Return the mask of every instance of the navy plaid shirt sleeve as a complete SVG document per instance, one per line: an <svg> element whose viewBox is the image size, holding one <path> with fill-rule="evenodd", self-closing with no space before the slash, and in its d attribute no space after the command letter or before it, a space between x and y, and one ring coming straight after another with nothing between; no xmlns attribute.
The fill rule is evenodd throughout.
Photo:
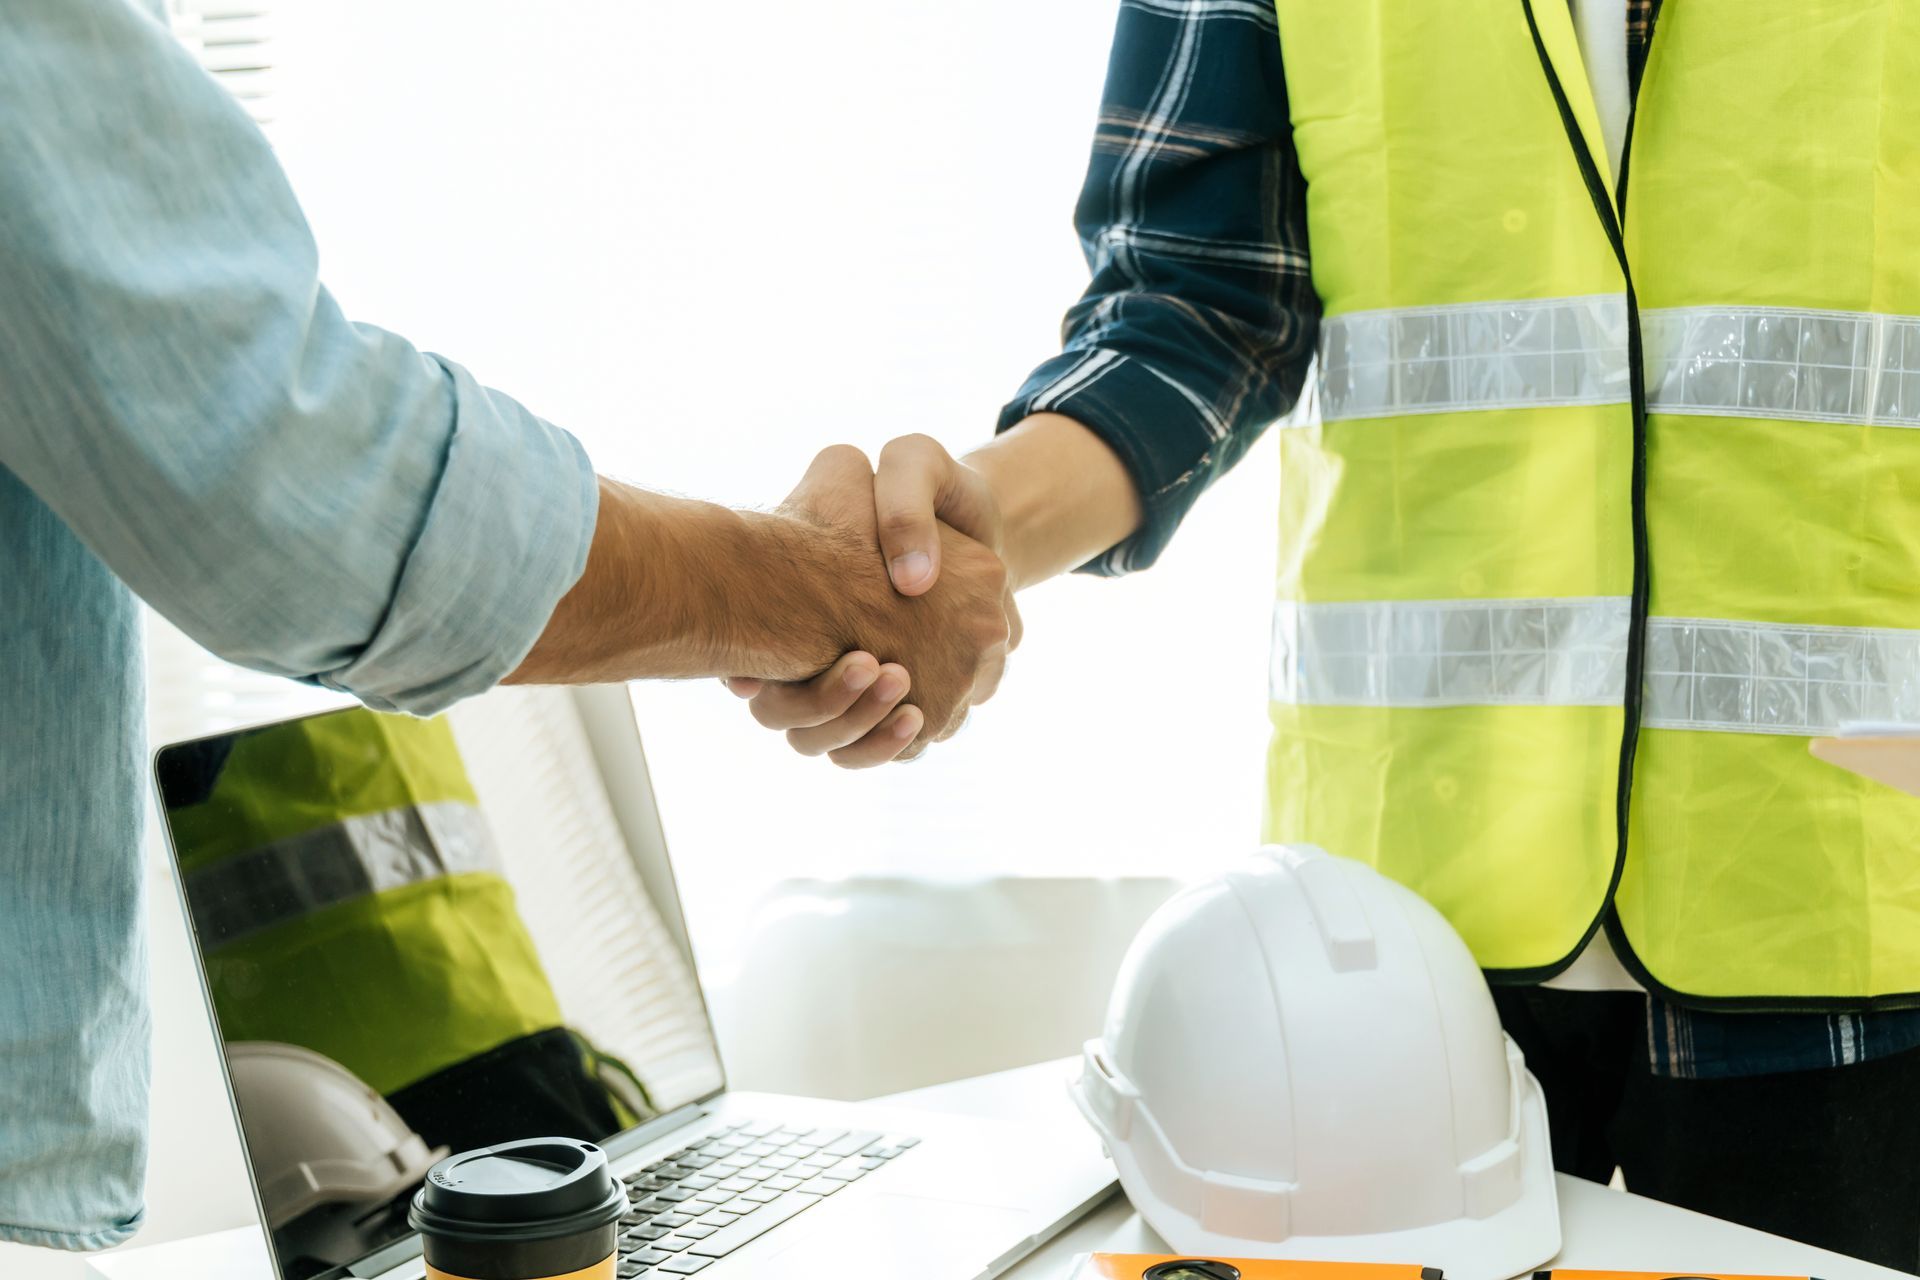
<svg viewBox="0 0 1920 1280"><path fill-rule="evenodd" d="M1043 410L1073 417L1101 436L1123 459L1142 495L1145 519L1136 534L1083 569L1113 575L1147 567L1156 559L1193 503L1299 397L1317 338L1319 304L1308 274L1304 187L1291 137L1275 15L1264 0L1123 0L1087 177L1076 209L1076 226L1092 272L1091 285L1064 320L1064 352L1040 366L1001 413L1000 430Z"/></svg>

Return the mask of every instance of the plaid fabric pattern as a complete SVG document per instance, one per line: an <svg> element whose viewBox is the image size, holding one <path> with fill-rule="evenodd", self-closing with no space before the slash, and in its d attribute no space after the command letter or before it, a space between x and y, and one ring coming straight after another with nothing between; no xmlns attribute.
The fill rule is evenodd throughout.
<svg viewBox="0 0 1920 1280"><path fill-rule="evenodd" d="M1084 569L1112 575L1147 567L1161 553L1194 500L1300 398L1316 343L1321 304L1311 286L1303 180L1292 142L1276 17L1267 0L1122 0L1102 105L1074 222L1093 275L1090 286L1064 319L1064 351L1038 367L1001 414L1002 430L1037 411L1063 412L1097 432L1125 461L1144 499L1145 519L1137 534ZM1729 1077L1842 1065L1920 1046L1920 1011L1833 1015L1700 1012L1649 998L1650 1055L1655 1072L1673 1077ZM1643 66L1657 0L1627 0L1631 67Z"/></svg>
<svg viewBox="0 0 1920 1280"><path fill-rule="evenodd" d="M1684 1009L1663 1000L1647 999L1649 1053L1653 1072L1666 1077L1707 1079L1765 1075L1858 1063L1920 1048L1920 1011L1819 1014L1712 1013Z"/></svg>
<svg viewBox="0 0 1920 1280"><path fill-rule="evenodd" d="M1627 58L1630 89L1637 94L1651 36L1655 14L1659 0L1626 0Z"/></svg>
<svg viewBox="0 0 1920 1280"><path fill-rule="evenodd" d="M1120 574L1151 565L1199 494L1298 399L1314 352L1320 308L1308 274L1303 180L1291 140L1274 9L1266 0L1123 0L1076 225L1093 276L1089 290L1065 317L1063 353L1039 366L1001 416L1002 429L1037 411L1068 413L1100 433L1127 464L1143 496L1146 518L1136 535L1086 569Z"/></svg>

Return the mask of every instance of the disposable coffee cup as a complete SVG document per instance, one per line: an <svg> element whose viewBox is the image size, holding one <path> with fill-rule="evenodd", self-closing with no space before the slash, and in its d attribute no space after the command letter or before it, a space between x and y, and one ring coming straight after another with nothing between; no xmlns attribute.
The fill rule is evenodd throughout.
<svg viewBox="0 0 1920 1280"><path fill-rule="evenodd" d="M611 1172L604 1151L590 1143L561 1138L540 1138L507 1143L451 1156L434 1165L411 1203L408 1224L422 1235L428 1280L615 1280L618 1219L629 1209L625 1186Z"/></svg>

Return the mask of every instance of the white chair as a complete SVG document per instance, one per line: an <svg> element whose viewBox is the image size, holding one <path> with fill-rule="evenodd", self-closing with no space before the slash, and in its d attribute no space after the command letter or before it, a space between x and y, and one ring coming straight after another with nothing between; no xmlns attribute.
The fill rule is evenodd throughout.
<svg viewBox="0 0 1920 1280"><path fill-rule="evenodd" d="M901 877L864 877L835 881L794 880L781 883L764 895L753 916L744 958L731 973L706 975L731 1087L844 1099L859 1099L1069 1055L1098 1032L1118 960L1142 921L1181 884L1168 878L999 878L953 883Z"/></svg>

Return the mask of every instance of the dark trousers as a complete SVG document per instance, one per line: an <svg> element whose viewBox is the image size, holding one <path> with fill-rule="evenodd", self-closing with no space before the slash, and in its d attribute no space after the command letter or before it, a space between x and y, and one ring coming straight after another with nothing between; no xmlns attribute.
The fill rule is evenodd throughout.
<svg viewBox="0 0 1920 1280"><path fill-rule="evenodd" d="M1729 1079L1677 1079L1653 1076L1649 1066L1646 999L1638 994L1502 987L1494 993L1502 1019L1546 1092L1556 1169L1602 1183L1619 1167L1631 1192L1911 1273L1920 1273L1920 1049L1841 1067Z"/></svg>

